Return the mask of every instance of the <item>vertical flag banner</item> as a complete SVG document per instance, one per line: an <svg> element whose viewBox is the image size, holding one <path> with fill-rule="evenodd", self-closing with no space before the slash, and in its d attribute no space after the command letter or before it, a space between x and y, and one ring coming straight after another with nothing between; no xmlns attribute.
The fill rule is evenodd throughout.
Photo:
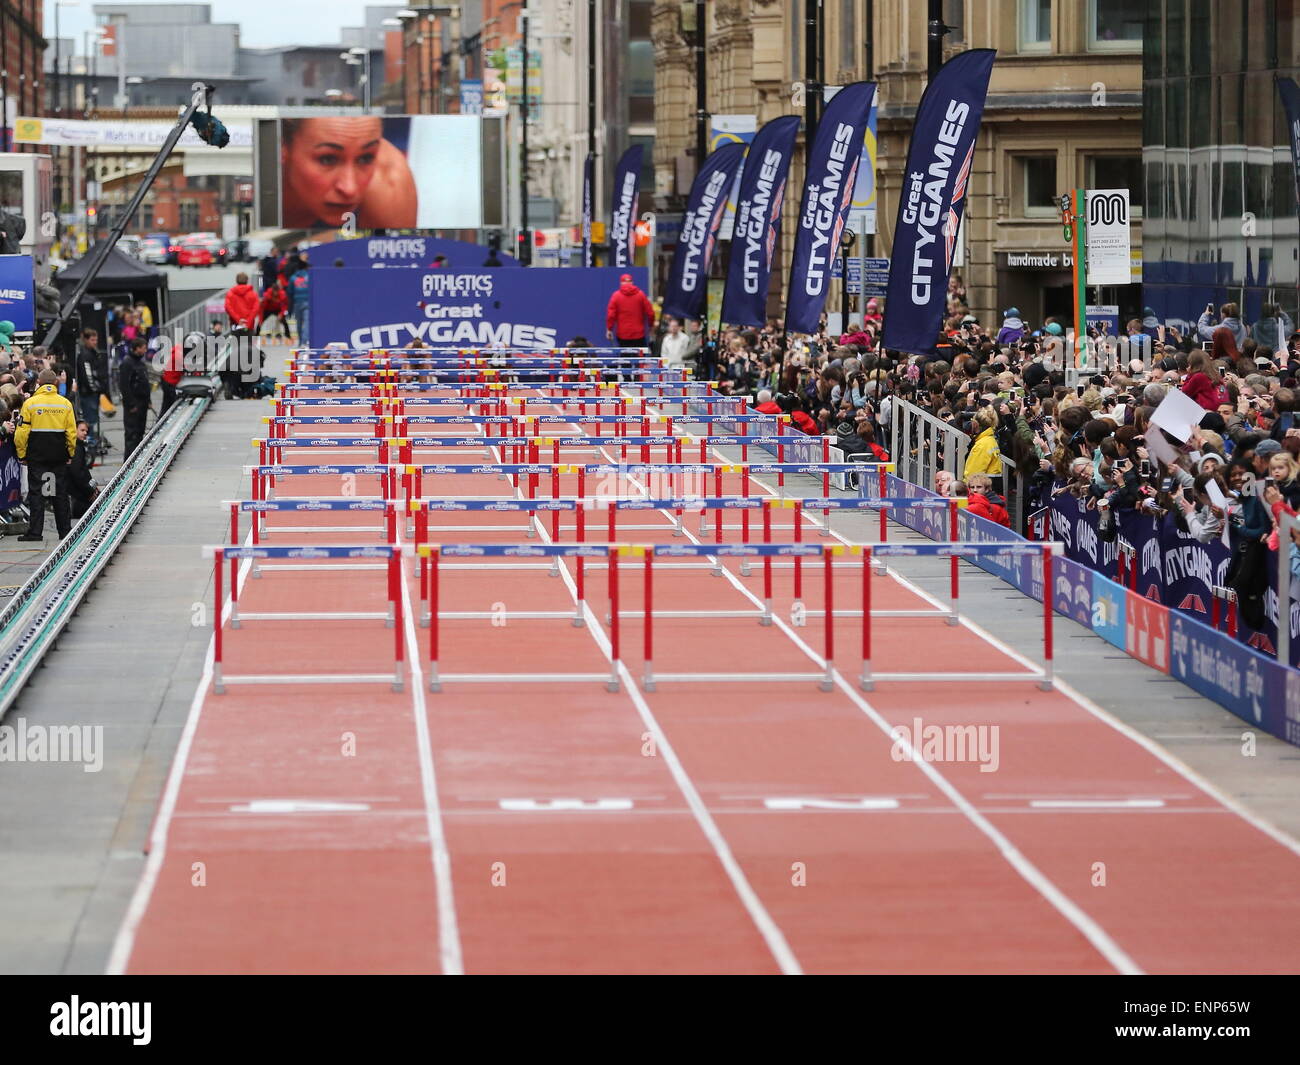
<svg viewBox="0 0 1300 1065"><path fill-rule="evenodd" d="M842 88L825 109L812 145L792 257L785 326L787 333L812 334L816 329L827 296L832 267L851 202L875 89L875 82L857 82Z"/></svg>
<svg viewBox="0 0 1300 1065"><path fill-rule="evenodd" d="M692 184L673 260L663 306L663 313L684 319L699 319L703 317L709 268L718 237L718 229L731 191L740 172L746 149L745 143L725 143L707 158Z"/></svg>
<svg viewBox="0 0 1300 1065"><path fill-rule="evenodd" d="M613 250L613 267L629 267L633 261L634 222L637 208L640 176L644 149L644 145L633 145L623 153L616 168L613 192L610 239Z"/></svg>
<svg viewBox="0 0 1300 1065"><path fill-rule="evenodd" d="M977 49L958 54L942 66L927 86L916 112L903 181L893 242L882 343L885 347L915 354L933 353L946 306L947 284L967 192L971 168L995 53L992 49Z"/></svg>
<svg viewBox="0 0 1300 1065"><path fill-rule="evenodd" d="M876 234L876 209L877 205L876 174L878 150L877 134L878 116L878 99L873 99L856 180L848 223L848 228L854 232ZM823 86L823 104L828 104L840 90L841 86Z"/></svg>
<svg viewBox="0 0 1300 1065"><path fill-rule="evenodd" d="M593 266L592 235L593 207L594 162L593 156L589 153L585 158L583 174L582 215L582 266L587 267Z"/></svg>
<svg viewBox="0 0 1300 1065"><path fill-rule="evenodd" d="M735 326L760 326L765 325L768 289L776 243L779 234L788 173L800 124L799 116L785 116L767 123L754 137L745 160L736 201L736 221L733 233L721 314L722 321Z"/></svg>
<svg viewBox="0 0 1300 1065"><path fill-rule="evenodd" d="M709 148L710 154L726 143L752 143L757 129L757 116L752 114L725 114L710 117ZM720 240L731 240L733 234L736 202L739 190L739 174L730 193L719 229L718 236Z"/></svg>
<svg viewBox="0 0 1300 1065"><path fill-rule="evenodd" d="M1277 85L1285 110L1292 154L1293 168L1293 177L1296 189L1296 205L1300 209L1300 89L1294 79L1289 77L1277 76Z"/></svg>

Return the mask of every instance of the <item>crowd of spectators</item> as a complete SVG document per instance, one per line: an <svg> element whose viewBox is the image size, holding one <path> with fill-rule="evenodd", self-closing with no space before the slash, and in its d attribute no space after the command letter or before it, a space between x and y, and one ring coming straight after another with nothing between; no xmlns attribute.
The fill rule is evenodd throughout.
<svg viewBox="0 0 1300 1065"><path fill-rule="evenodd" d="M1266 306L1261 320L1247 327L1235 303L1207 309L1186 332L1160 324L1150 310L1127 323L1106 369L1067 387L1065 364L1072 357L1064 324L1049 317L1035 327L1013 306L995 323L982 323L968 310L960 277L952 278L946 321L934 354L922 357L892 352L880 346L881 310L876 301L837 338L825 332L789 344L774 319L761 328L702 336L696 324L666 323L656 341L670 361L694 362L696 379L717 381L720 391L752 396L756 411L789 414L794 425L809 434L834 435L849 453L869 452L882 459L890 437L891 404L901 398L953 427L969 439L966 461L958 476L940 475L935 486L942 493L968 496L971 511L1009 525L1005 496L1014 478L1029 497L1028 513L1067 491L1100 514L1102 535L1114 538L1118 514L1130 509L1172 519L1203 542L1220 537L1234 548L1234 566L1257 564L1260 550L1277 549L1279 516L1300 509L1300 334L1280 307ZM1204 412L1186 441L1150 425L1151 417L1169 390L1179 389ZM1291 547L1291 568L1300 577L1300 548Z"/></svg>

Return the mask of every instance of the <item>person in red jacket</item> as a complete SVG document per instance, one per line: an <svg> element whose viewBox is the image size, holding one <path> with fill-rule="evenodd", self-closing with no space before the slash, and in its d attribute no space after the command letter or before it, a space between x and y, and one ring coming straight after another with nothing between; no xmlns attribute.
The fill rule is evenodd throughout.
<svg viewBox="0 0 1300 1065"><path fill-rule="evenodd" d="M172 346L164 360L161 376L161 388L162 396L159 417L161 417L177 400L177 388L184 374L184 357L182 346L178 344Z"/></svg>
<svg viewBox="0 0 1300 1065"><path fill-rule="evenodd" d="M775 402L771 391L767 389L762 389L757 394L755 401L754 409L756 413L772 415L779 415L782 413L779 405Z"/></svg>
<svg viewBox="0 0 1300 1065"><path fill-rule="evenodd" d="M648 347L648 338L655 322L654 309L647 297L634 283L630 274L623 274L620 279L620 287L611 297L607 309L607 338L614 340L621 346L634 347Z"/></svg>
<svg viewBox="0 0 1300 1065"><path fill-rule="evenodd" d="M248 274L241 272L236 276L236 284L229 289L226 295L224 306L232 328L238 328L242 325L250 331L255 331L260 319L260 301L256 292L248 282Z"/></svg>
<svg viewBox="0 0 1300 1065"><path fill-rule="evenodd" d="M287 333L282 323L288 309L287 298L282 283L278 280L263 292L260 307L262 325L259 331L264 335L270 334L274 338L282 337Z"/></svg>
<svg viewBox="0 0 1300 1065"><path fill-rule="evenodd" d="M1181 390L1206 410L1216 411L1220 404L1231 402L1226 386L1222 382L1216 365L1212 359L1203 352L1193 352L1188 363L1190 374L1181 386Z"/></svg>
<svg viewBox="0 0 1300 1065"><path fill-rule="evenodd" d="M967 508L968 512L978 517L984 518L1004 527L1010 528L1010 518L1003 498L993 492L993 482L991 477L986 474L973 474L967 480L968 501Z"/></svg>

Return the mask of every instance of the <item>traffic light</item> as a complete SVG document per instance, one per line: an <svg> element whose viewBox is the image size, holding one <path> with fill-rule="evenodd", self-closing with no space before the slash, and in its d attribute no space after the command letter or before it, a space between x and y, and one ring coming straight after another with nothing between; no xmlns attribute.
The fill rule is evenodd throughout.
<svg viewBox="0 0 1300 1065"><path fill-rule="evenodd" d="M516 257L522 266L531 264L532 253L531 231L522 229L517 232Z"/></svg>
<svg viewBox="0 0 1300 1065"><path fill-rule="evenodd" d="M503 265L499 255L502 249L502 234L498 231L493 230L488 233L487 240L489 254L483 265L485 267L499 267Z"/></svg>

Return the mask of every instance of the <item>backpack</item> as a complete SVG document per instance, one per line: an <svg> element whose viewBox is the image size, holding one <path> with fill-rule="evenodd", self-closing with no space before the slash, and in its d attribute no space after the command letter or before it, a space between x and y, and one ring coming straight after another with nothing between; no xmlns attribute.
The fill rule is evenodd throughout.
<svg viewBox="0 0 1300 1065"><path fill-rule="evenodd" d="M253 394L258 398L270 397L274 395L277 378L264 375L253 385Z"/></svg>

